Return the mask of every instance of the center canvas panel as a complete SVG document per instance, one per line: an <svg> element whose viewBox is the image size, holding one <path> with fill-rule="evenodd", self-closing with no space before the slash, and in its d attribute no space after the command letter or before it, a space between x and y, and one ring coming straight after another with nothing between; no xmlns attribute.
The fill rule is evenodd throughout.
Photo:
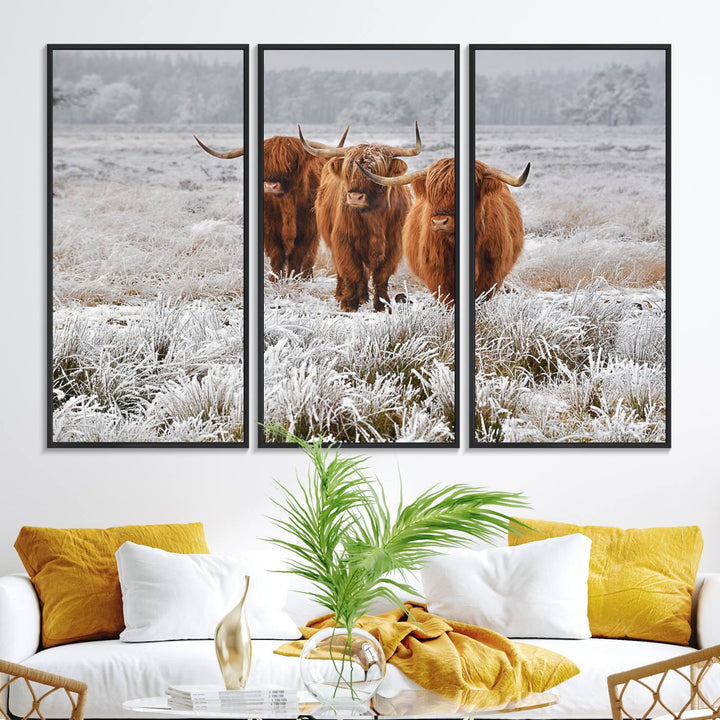
<svg viewBox="0 0 720 720"><path fill-rule="evenodd" d="M457 252L455 227L457 186L456 155L458 136L458 46L264 46L259 47L259 232L265 261L259 264L259 325L264 340L259 349L261 446L283 445L288 431L301 439L365 446L423 444L457 446Z"/></svg>

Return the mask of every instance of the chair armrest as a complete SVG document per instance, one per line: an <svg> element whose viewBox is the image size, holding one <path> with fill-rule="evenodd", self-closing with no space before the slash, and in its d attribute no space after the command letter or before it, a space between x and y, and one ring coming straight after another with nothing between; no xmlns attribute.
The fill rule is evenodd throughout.
<svg viewBox="0 0 720 720"><path fill-rule="evenodd" d="M697 617L696 624L698 648L704 648L720 644L720 573L705 574L697 593Z"/></svg>
<svg viewBox="0 0 720 720"><path fill-rule="evenodd" d="M86 683L3 660L0 660L0 672L2 676L0 687L0 695L5 694L7 698L10 693L3 693L11 684L25 685L29 693L27 713L22 718L35 717L44 718L43 710L40 706L43 700L50 696L57 690L65 690L65 696L70 704L68 713L70 720L83 720L88 687ZM3 709L0 713L4 718L14 717ZM45 687L39 688L35 684L39 684Z"/></svg>
<svg viewBox="0 0 720 720"><path fill-rule="evenodd" d="M40 642L41 614L39 601L33 585L28 576L20 574L0 577L0 659L15 662L25 660L37 652Z"/></svg>

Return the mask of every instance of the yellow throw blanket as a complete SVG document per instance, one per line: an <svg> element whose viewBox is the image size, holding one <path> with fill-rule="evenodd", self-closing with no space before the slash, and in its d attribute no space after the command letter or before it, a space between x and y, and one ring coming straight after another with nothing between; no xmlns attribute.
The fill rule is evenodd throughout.
<svg viewBox="0 0 720 720"><path fill-rule="evenodd" d="M363 615L356 625L369 632L379 640L388 661L397 667L409 678L422 687L440 695L458 705L475 708L500 706L533 693L543 692L579 673L577 666L564 656L533 645L512 641L488 629L443 619L428 612L425 606L407 602L404 609L398 608L377 616ZM312 621L300 629L306 640L320 629L334 626L334 615L330 614ZM280 655L300 656L305 640L296 640L281 646L274 651ZM408 619L408 609L419 626Z"/></svg>

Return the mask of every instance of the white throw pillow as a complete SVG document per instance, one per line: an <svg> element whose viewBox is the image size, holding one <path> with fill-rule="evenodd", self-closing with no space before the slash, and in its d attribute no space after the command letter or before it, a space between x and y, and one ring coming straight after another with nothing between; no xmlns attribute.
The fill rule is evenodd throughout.
<svg viewBox="0 0 720 720"><path fill-rule="evenodd" d="M245 587L245 575L251 576L245 608L252 639L296 639L301 636L298 628L284 609L288 589L284 577L257 569L249 560L225 556L174 553L126 541L115 553L122 594L125 628L119 636L123 642L139 642L190 639L212 639L218 622L240 601Z"/></svg>
<svg viewBox="0 0 720 720"><path fill-rule="evenodd" d="M485 627L508 637L519 638L554 638L583 639L591 637L588 619L588 580L591 540L584 535L574 534L510 547L498 547L480 551L462 550L433 558L422 570L423 587L429 611L447 619Z"/></svg>

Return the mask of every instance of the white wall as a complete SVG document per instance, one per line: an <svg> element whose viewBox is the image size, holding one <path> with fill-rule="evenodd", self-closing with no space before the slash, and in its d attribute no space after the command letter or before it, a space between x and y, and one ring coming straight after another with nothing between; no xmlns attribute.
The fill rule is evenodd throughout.
<svg viewBox="0 0 720 720"><path fill-rule="evenodd" d="M718 165L717 70L716 30L720 26L717 5L693 0L684 3L616 0L597 3L516 0L490 3L437 0L347 2L275 0L250 4L229 0L46 0L5 1L0 31L2 262L3 339L0 354L0 474L0 574L22 568L11 545L23 524L69 527L203 520L212 551L232 552L271 530L263 517L271 508L267 497L273 478L289 481L302 459L296 451L184 450L45 450L45 43L67 43L332 42L457 42L462 44L463 166L467 152L467 44L474 42L552 43L587 42L673 42L673 314L673 450L534 449L530 450L378 450L370 453L373 469L391 485L401 468L408 496L436 481L466 481L497 488L524 490L531 500L536 517L617 526L700 524L706 540L701 570L720 570L720 497L718 348L715 305L720 247L717 229L718 182L712 175ZM256 51L251 49L251 78L256 70ZM462 334L462 359L467 355L468 337ZM463 390L462 419L468 414Z"/></svg>

